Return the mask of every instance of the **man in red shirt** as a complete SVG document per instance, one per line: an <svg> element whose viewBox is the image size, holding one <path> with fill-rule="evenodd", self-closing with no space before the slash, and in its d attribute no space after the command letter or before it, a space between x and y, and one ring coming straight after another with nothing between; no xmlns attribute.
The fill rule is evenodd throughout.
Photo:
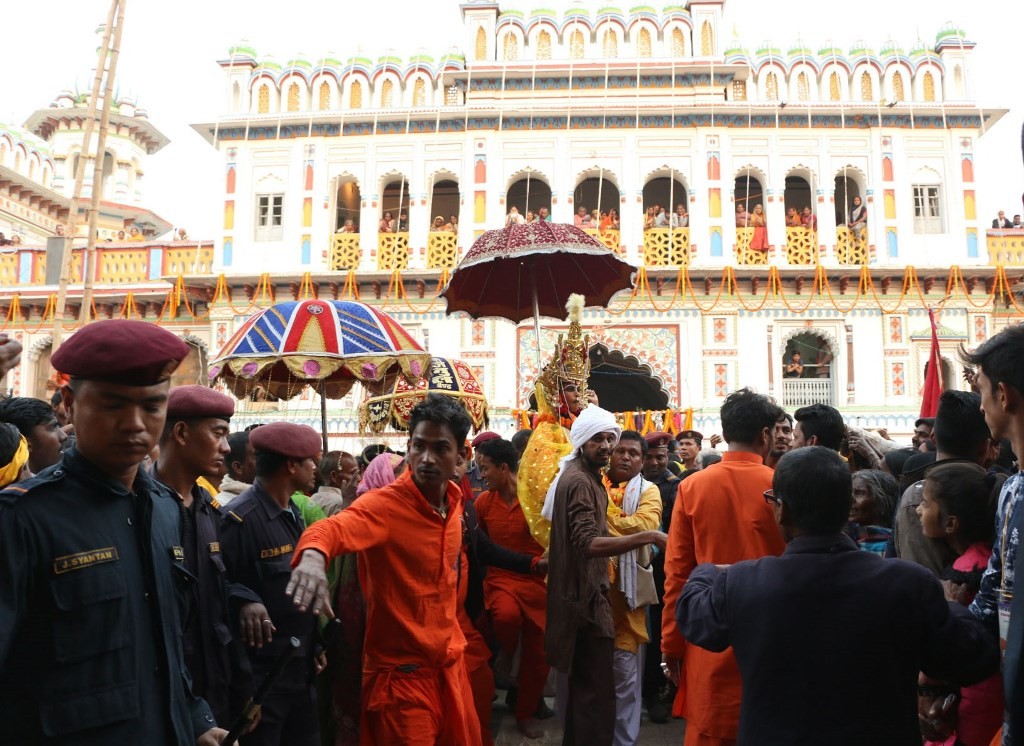
<svg viewBox="0 0 1024 746"><path fill-rule="evenodd" d="M367 605L361 736L362 744L437 744L445 746L479 746L481 738L464 659L466 641L457 617L460 554L462 549L463 506L461 489L452 481L471 422L464 409L447 396L432 394L412 410L406 457L409 467L391 486L368 492L347 509L307 528L295 550L292 576L286 590L300 610L332 616L325 566L336 555L359 552L358 570Z"/></svg>

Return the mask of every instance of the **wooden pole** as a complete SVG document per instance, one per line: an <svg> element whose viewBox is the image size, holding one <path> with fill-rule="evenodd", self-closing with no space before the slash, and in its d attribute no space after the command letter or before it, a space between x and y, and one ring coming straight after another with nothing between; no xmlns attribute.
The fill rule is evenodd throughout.
<svg viewBox="0 0 1024 746"><path fill-rule="evenodd" d="M127 0L114 0L118 5L117 18L109 51L109 59L103 95L100 104L102 110L94 162L93 185L88 213L88 231L87 246L83 256L83 296L79 319L84 324L90 322L93 298L94 262L97 239L97 224L105 158L105 146L108 128L123 26ZM116 179L116 171L117 165L115 160L112 178Z"/></svg>
<svg viewBox="0 0 1024 746"><path fill-rule="evenodd" d="M51 352L56 352L61 342L68 284L73 263L73 242L75 233L87 158L90 150L91 139L96 117L97 102L103 77L116 11L120 0L112 0L102 41L98 54L97 66L89 101L87 114L83 129L83 144L80 153L75 175L75 183L69 213L61 259L61 271L54 320Z"/></svg>
<svg viewBox="0 0 1024 746"><path fill-rule="evenodd" d="M325 457L328 452L328 428L327 424L326 383L322 379L319 383L320 409L321 419L323 454Z"/></svg>

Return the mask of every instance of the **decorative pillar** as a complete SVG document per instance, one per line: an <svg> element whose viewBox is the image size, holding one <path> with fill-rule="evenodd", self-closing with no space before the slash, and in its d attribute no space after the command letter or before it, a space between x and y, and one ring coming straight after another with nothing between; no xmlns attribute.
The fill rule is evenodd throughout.
<svg viewBox="0 0 1024 746"><path fill-rule="evenodd" d="M235 194L237 170L236 162L238 150L236 147L229 147L226 152L225 191L226 196L225 200L222 245L220 264L221 268L231 267L234 260L234 244ZM136 175L136 185L140 176Z"/></svg>
<svg viewBox="0 0 1024 746"><path fill-rule="evenodd" d="M308 266L312 260L312 226L314 171L315 145L307 143L304 147L303 168L303 197L302 220L302 232L300 242L300 263L304 266Z"/></svg>
<svg viewBox="0 0 1024 746"><path fill-rule="evenodd" d="M845 324L847 349L847 390L846 405L854 405L855 373L853 353L853 327Z"/></svg>
<svg viewBox="0 0 1024 746"><path fill-rule="evenodd" d="M785 257L784 247L787 240L784 189L779 190L767 189L767 202L765 206L767 232L769 245L776 248L776 256Z"/></svg>
<svg viewBox="0 0 1024 746"><path fill-rule="evenodd" d="M768 325L767 330L767 349L768 371L768 396L775 398L775 388L774 373L775 369L773 347L773 325Z"/></svg>

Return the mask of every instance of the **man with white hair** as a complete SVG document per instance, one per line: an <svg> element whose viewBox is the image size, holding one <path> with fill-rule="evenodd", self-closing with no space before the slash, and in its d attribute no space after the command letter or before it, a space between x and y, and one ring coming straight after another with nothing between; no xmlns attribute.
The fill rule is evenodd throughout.
<svg viewBox="0 0 1024 746"><path fill-rule="evenodd" d="M568 676L568 696L564 716L564 744L612 745L615 723L616 702L613 672L614 623L607 595L609 588L608 559L652 543L664 550L666 535L658 531L646 531L614 538L607 535L608 496L601 475L622 432L611 412L592 405L581 412L569 430L573 452L561 461L559 471L547 494L542 514L551 521L545 650L550 664Z"/></svg>

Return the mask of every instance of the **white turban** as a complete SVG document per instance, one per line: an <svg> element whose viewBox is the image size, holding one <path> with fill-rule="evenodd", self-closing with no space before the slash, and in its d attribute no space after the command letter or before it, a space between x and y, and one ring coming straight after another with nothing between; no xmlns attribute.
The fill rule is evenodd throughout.
<svg viewBox="0 0 1024 746"><path fill-rule="evenodd" d="M590 405L581 412L571 427L569 438L574 450L569 455L561 459L558 470L546 494L541 513L548 521L552 520L554 505L554 497L560 477L569 461L578 457L584 444L600 433L607 432L614 433L616 444L621 433L621 429L612 413L597 406Z"/></svg>

